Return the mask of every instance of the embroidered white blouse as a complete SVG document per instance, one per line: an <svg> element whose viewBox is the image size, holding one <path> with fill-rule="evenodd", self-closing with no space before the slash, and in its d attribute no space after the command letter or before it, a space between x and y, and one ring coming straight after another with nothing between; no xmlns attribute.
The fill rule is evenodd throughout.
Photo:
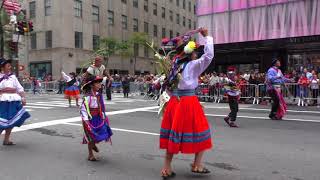
<svg viewBox="0 0 320 180"><path fill-rule="evenodd" d="M178 89L184 90L189 89L196 89L198 86L198 79L202 72L203 73L210 64L213 59L214 55L214 48L213 39L211 36L207 36L206 38L205 36L205 42L204 53L199 59L189 62L182 73L182 78L183 79L179 80Z"/></svg>
<svg viewBox="0 0 320 180"><path fill-rule="evenodd" d="M8 102L15 101L21 101L21 97L18 93L23 92L24 92L24 89L18 80L15 75L12 75L7 78L9 79L5 79L0 82L0 90L5 90L3 89L9 88L16 89L17 91L17 93L3 93L0 94L0 101L10 101ZM0 79L4 77L6 75L1 73L0 74Z"/></svg>
<svg viewBox="0 0 320 180"><path fill-rule="evenodd" d="M90 108L98 108L98 102L97 97L93 96L87 96L84 98L88 98L88 104ZM89 118L87 110L85 104L85 103L84 101L81 105L80 110L81 118L84 120L89 120ZM104 100L102 98L102 100L104 104ZM98 93L97 94L98 96Z"/></svg>

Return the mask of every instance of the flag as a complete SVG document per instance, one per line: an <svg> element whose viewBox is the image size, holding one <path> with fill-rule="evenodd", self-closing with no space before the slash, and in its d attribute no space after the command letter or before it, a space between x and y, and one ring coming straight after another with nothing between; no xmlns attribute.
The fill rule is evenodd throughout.
<svg viewBox="0 0 320 180"><path fill-rule="evenodd" d="M4 0L3 3L3 7L7 12L10 15L14 14L13 13L13 12L18 13L22 10L20 3L16 0Z"/></svg>

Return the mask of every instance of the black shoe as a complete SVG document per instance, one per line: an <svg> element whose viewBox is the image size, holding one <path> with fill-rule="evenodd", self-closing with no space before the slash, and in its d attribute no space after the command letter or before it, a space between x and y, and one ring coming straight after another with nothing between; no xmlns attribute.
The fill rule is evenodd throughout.
<svg viewBox="0 0 320 180"><path fill-rule="evenodd" d="M238 128L239 126L234 123L236 122L233 121L231 122L230 122L229 126L232 128Z"/></svg>
<svg viewBox="0 0 320 180"><path fill-rule="evenodd" d="M228 116L224 118L224 120L230 127L230 120L229 122L230 118L229 116Z"/></svg>

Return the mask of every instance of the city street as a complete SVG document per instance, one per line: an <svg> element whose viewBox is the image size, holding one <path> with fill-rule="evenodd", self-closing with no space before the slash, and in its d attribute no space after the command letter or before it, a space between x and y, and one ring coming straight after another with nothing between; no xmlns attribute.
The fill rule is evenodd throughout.
<svg viewBox="0 0 320 180"><path fill-rule="evenodd" d="M11 139L18 145L9 147L0 146L0 166L1 180L130 180L147 180L160 179L160 172L163 162L163 151L158 149L159 132L161 120L157 113L158 107L155 101L147 100L142 97L132 97L126 100L120 95L116 95L113 100L106 103L107 112L114 134L111 145L107 143L99 144L100 152L97 156L100 161L96 162L87 162L87 146L81 144L83 132L78 108L74 107L68 108L68 102L60 95L28 95L27 108L32 116L22 128L16 128ZM176 156L173 165L174 170L177 174L175 180L195 179L208 180L320 180L319 170L320 164L320 111L315 107L289 107L289 112L283 121L273 121L268 119L269 106L251 105L241 105L238 120L240 128L234 129L227 127L222 118L229 112L227 104L202 103L209 121L212 127L215 147L205 155L205 166L212 171L211 175L202 176L191 174L190 165L193 156L181 155Z"/></svg>

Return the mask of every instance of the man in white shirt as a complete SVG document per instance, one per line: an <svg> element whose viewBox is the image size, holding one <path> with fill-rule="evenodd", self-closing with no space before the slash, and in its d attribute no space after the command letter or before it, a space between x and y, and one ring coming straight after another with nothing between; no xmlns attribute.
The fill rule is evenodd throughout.
<svg viewBox="0 0 320 180"><path fill-rule="evenodd" d="M103 58L99 56L98 55L95 59L94 63L87 69L87 73L91 75L96 76L102 77L106 74L105 71L106 69L104 65L102 64Z"/></svg>

